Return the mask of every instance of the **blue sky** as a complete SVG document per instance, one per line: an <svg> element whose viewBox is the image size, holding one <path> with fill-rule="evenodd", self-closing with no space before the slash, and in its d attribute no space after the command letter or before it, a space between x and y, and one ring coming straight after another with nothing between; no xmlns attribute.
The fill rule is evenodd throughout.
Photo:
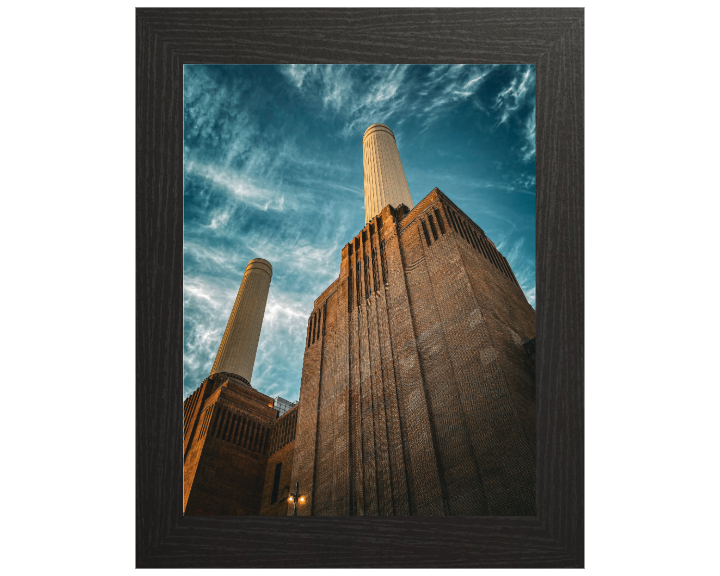
<svg viewBox="0 0 720 576"><path fill-rule="evenodd" d="M330 65L248 66L185 65L184 74L184 398L208 376L248 261L259 256L270 261L274 269L251 385L265 394L296 400L299 396L307 321L315 299L338 276L342 247L364 227L362 136L368 125L384 122L393 130L413 200L416 204L437 186L485 231L508 260L531 305L535 304L535 66L422 66Z"/></svg>

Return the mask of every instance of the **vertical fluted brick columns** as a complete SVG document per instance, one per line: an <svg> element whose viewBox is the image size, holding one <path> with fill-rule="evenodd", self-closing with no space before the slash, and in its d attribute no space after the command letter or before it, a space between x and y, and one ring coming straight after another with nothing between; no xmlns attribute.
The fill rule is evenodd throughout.
<svg viewBox="0 0 720 576"><path fill-rule="evenodd" d="M224 334L212 369L211 374L226 372L239 375L250 382L252 374L272 275L272 265L266 260L257 257L249 262L244 275Z"/></svg>
<svg viewBox="0 0 720 576"><path fill-rule="evenodd" d="M383 124L373 124L366 131L363 137L365 215L366 224L379 214L386 205L391 205L395 208L402 203L410 209L414 206L408 186L393 132Z"/></svg>

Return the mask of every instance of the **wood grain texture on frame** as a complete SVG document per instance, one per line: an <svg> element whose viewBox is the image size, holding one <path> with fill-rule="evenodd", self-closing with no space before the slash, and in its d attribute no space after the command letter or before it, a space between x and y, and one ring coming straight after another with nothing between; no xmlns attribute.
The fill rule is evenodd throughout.
<svg viewBox="0 0 720 576"><path fill-rule="evenodd" d="M584 566L584 314L584 10L580 9L140 9L136 10L136 242L136 446L136 562L138 567L580 567ZM194 63L238 64L315 63L536 64L537 111L537 465L538 517L313 517L309 518L231 517L182 517L182 271L183 218L182 65Z"/></svg>

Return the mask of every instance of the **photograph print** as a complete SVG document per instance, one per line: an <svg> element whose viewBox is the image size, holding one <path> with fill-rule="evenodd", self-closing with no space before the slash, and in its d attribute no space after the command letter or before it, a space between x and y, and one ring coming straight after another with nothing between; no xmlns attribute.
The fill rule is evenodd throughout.
<svg viewBox="0 0 720 576"><path fill-rule="evenodd" d="M535 66L525 65L183 65L183 407L183 514L192 516L536 516L535 395Z"/></svg>

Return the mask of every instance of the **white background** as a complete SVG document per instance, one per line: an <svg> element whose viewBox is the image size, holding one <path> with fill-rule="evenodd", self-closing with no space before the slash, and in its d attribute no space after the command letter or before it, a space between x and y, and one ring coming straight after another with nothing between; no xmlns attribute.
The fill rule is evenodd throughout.
<svg viewBox="0 0 720 576"><path fill-rule="evenodd" d="M135 23L133 2L13 2L3 8L2 168L2 358L5 371L2 421L3 571L9 573L126 574L134 569L135 420L134 313L135 214ZM610 2L586 2L586 566L591 573L716 573L718 503L718 311L718 134L718 31L712 3ZM491 6L523 6L544 4L492 2ZM194 6L179 0L147 5Z"/></svg>

